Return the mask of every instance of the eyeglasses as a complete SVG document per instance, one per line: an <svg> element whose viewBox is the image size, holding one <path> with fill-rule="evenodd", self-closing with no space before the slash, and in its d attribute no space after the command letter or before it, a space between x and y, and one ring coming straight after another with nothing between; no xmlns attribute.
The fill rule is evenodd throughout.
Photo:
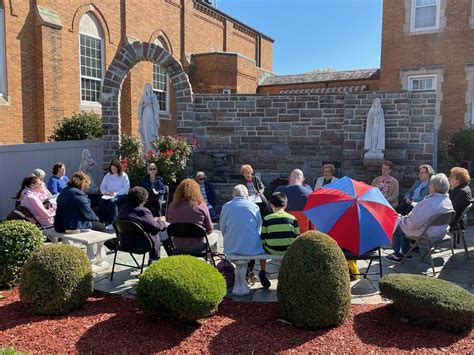
<svg viewBox="0 0 474 355"><path fill-rule="evenodd" d="M198 180L202 181L206 180L206 178L198 178Z"/></svg>
<svg viewBox="0 0 474 355"><path fill-rule="evenodd" d="M155 171L158 169L154 168L149 168L149 171Z"/></svg>

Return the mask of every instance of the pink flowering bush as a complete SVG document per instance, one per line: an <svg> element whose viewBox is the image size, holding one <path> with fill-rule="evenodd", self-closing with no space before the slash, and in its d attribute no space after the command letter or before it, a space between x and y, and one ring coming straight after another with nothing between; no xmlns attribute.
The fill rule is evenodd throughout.
<svg viewBox="0 0 474 355"><path fill-rule="evenodd" d="M132 186L139 185L141 178L146 175L146 168L148 164L155 163L158 169L158 174L164 179L165 183L175 182L181 178L183 174L189 158L197 146L195 138L190 144L183 136L160 136L153 144L154 149L147 152L143 152L143 147L140 138L122 134L120 147L121 161L123 167L129 177Z"/></svg>

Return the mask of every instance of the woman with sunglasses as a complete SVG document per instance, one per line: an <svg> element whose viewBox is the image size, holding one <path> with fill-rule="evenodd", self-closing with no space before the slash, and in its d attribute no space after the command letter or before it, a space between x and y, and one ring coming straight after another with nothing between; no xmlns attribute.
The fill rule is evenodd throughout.
<svg viewBox="0 0 474 355"><path fill-rule="evenodd" d="M157 175L157 167L155 163L150 163L147 168L147 174L144 178L143 176L140 186L146 189L148 193L148 199L144 206L152 212L153 216L161 216L161 208L160 208L166 190L165 185L163 178Z"/></svg>

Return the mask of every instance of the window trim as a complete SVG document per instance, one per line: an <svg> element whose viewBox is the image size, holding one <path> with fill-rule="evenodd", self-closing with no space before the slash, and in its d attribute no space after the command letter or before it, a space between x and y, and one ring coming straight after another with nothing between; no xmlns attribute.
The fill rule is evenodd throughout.
<svg viewBox="0 0 474 355"><path fill-rule="evenodd" d="M170 116L171 115L170 106L170 82L169 75L163 67L158 64L154 63L153 62L152 73L152 88L154 85L154 71L155 65L161 67L164 71L166 74L167 81L166 100L166 106L167 110L162 110L160 106L160 114L162 114L166 116ZM155 44L168 52L169 52L167 42L164 37L160 35L155 39ZM154 93L159 92L163 92L154 88L152 89ZM157 43L156 43L158 40L159 44Z"/></svg>
<svg viewBox="0 0 474 355"><path fill-rule="evenodd" d="M5 18L5 9L2 7L0 7L0 77L4 78L0 83L0 96L3 100L7 100L8 96L7 75L6 47L6 41Z"/></svg>
<svg viewBox="0 0 474 355"><path fill-rule="evenodd" d="M78 51L79 66L80 78L79 76L80 92L79 90L80 98L80 103L82 107L82 105L93 106L101 106L101 101L95 102L97 101L88 101L82 99L82 78L90 80L100 81L100 86L102 89L103 82L105 77L104 68L105 70L104 61L104 37L99 37L82 32L79 31L78 41L79 53ZM87 36L95 39L100 40L101 48L101 79L85 76L83 76L81 72L81 45L80 36L82 35ZM99 27L99 33L101 32ZM93 14L91 15L95 18Z"/></svg>
<svg viewBox="0 0 474 355"><path fill-rule="evenodd" d="M416 0L411 0L411 4L410 25L410 31L413 32L437 30L440 28L440 6L441 8L440 0L436 0L436 16L435 21L436 21L434 26L416 28L415 25L416 4ZM425 7L427 6L423 6L421 7ZM432 6L434 5L429 5Z"/></svg>
<svg viewBox="0 0 474 355"><path fill-rule="evenodd" d="M433 74L429 74L425 75L414 75L408 76L407 89L410 92L429 91L436 91L437 85L437 75ZM412 81L415 79L423 79L425 78L433 78L433 84L431 89L417 90L413 90L412 85Z"/></svg>

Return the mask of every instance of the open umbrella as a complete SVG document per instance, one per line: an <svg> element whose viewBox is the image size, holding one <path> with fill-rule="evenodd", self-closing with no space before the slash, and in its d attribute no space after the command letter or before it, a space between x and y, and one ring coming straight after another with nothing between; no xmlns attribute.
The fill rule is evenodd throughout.
<svg viewBox="0 0 474 355"><path fill-rule="evenodd" d="M310 194L303 212L313 224L317 230L327 234L337 241L339 246L357 255L362 254L377 247L391 243L393 232L396 226L397 216L396 212L377 188L358 181L352 180L346 176Z"/></svg>

